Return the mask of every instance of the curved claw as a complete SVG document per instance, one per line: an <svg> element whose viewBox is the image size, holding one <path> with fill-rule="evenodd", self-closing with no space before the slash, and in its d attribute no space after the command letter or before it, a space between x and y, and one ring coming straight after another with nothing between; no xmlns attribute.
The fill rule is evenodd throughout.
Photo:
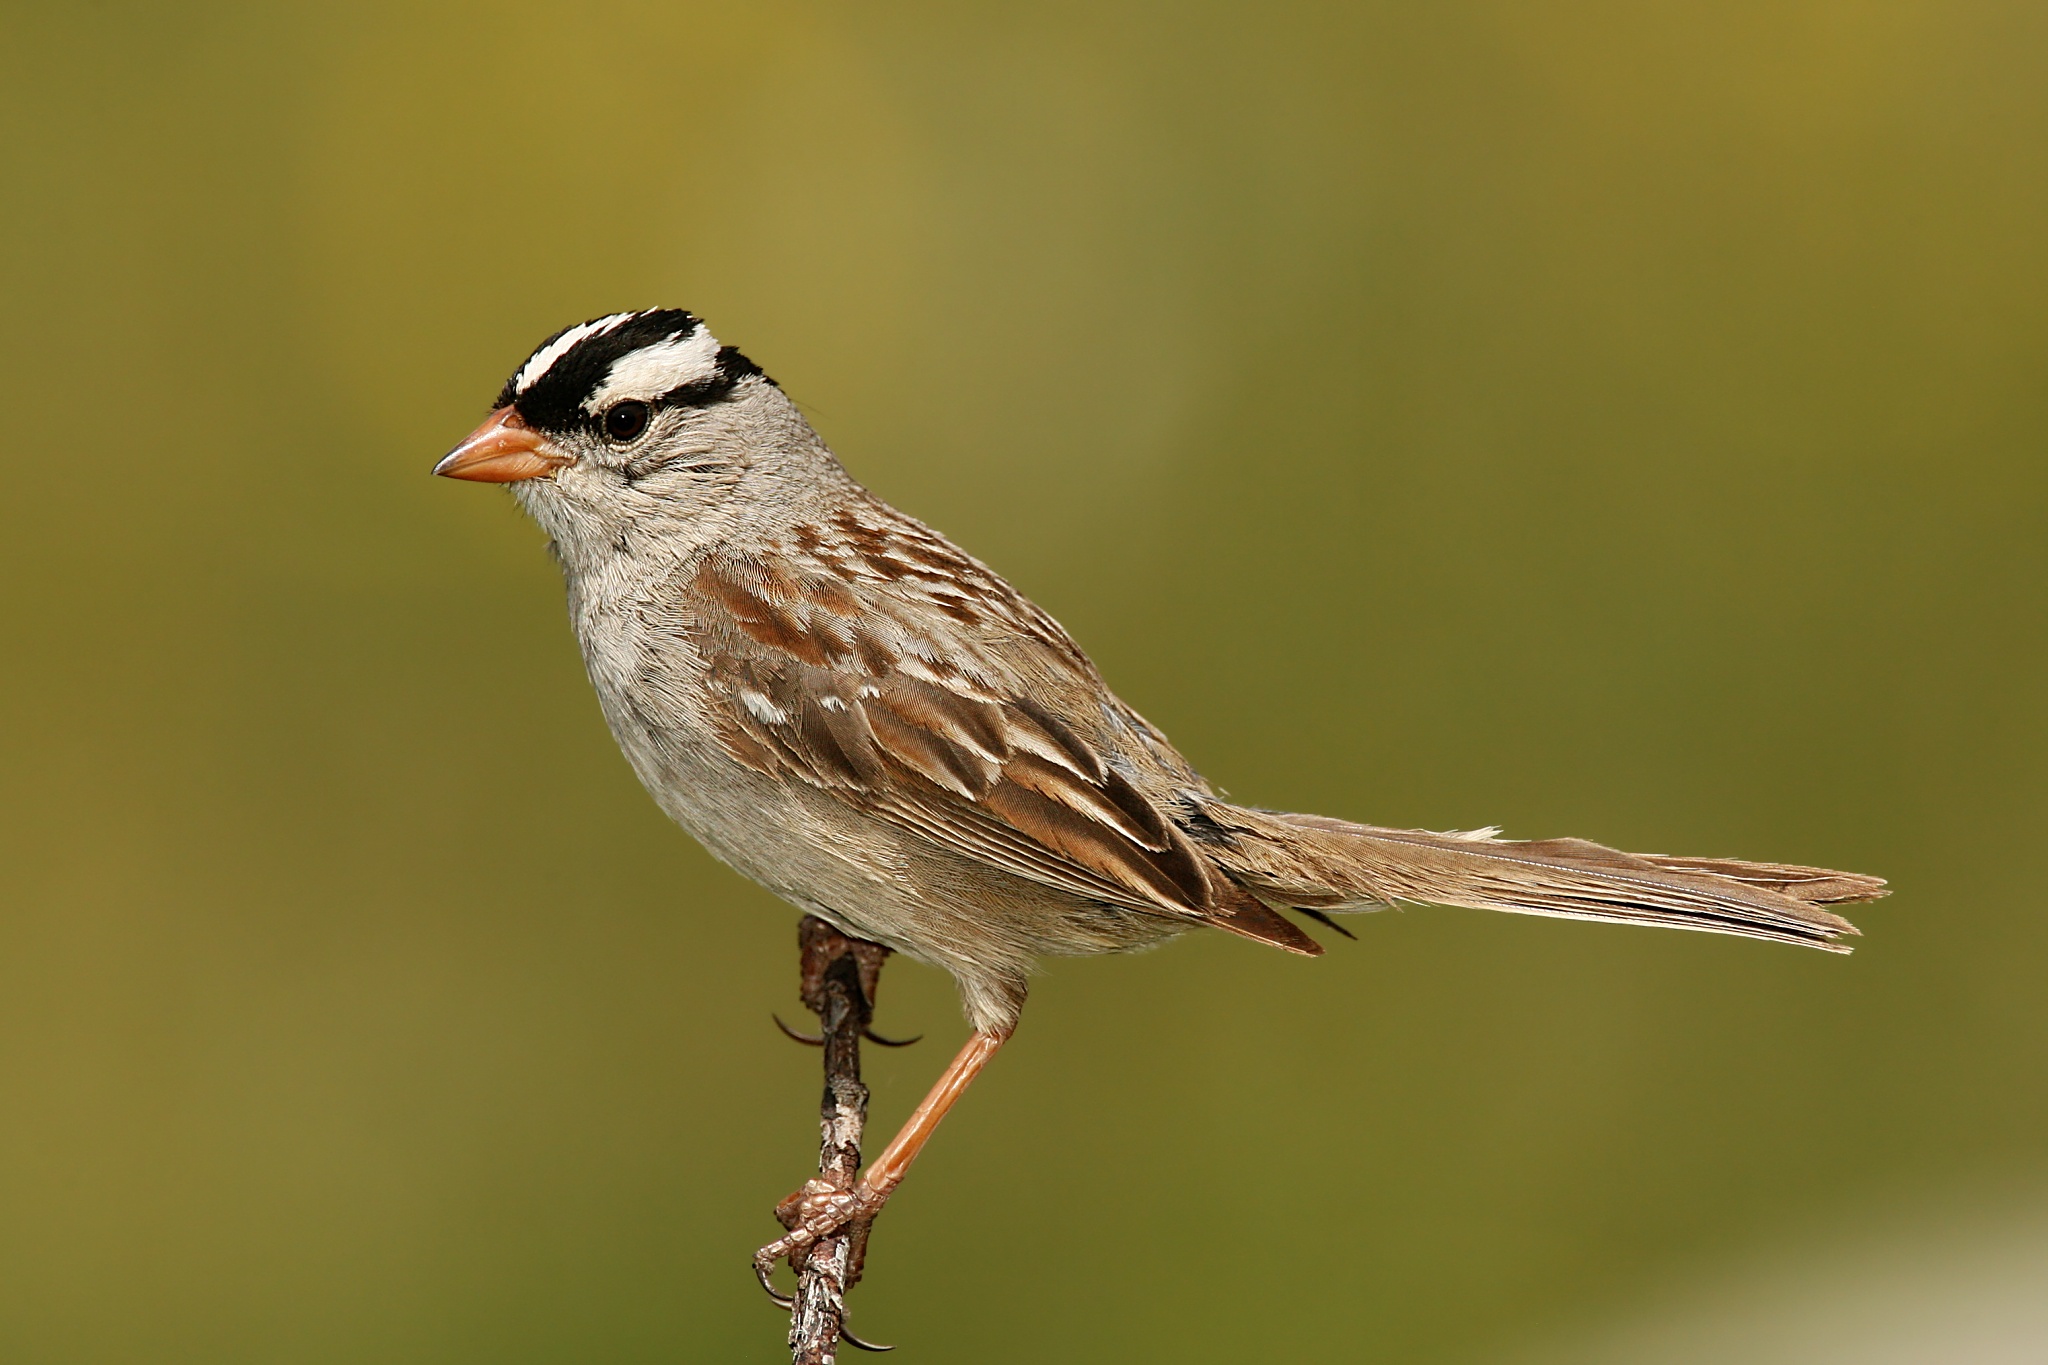
<svg viewBox="0 0 2048 1365"><path fill-rule="evenodd" d="M786 1312L794 1310L796 1302L795 1297L784 1294L775 1287L772 1280L773 1264L764 1265L756 1260L754 1267L757 1279L772 1302L780 1309Z"/></svg>
<svg viewBox="0 0 2048 1365"><path fill-rule="evenodd" d="M885 1353L896 1349L895 1345L883 1345L869 1343L854 1335L842 1319L839 1334L842 1340L859 1350L872 1353Z"/></svg>
<svg viewBox="0 0 2048 1365"><path fill-rule="evenodd" d="M823 1047L825 1043L824 1036L806 1034L793 1028L777 1015L771 1013L771 1017L778 1028L785 1036L797 1042L808 1046Z"/></svg>
<svg viewBox="0 0 2048 1365"><path fill-rule="evenodd" d="M792 1040L808 1046L823 1047L826 1041L823 1036L804 1033L792 1027L777 1015L771 1014L771 1018L782 1033ZM923 1034L915 1035L907 1039L892 1039L878 1034L870 1028L863 1030L863 1038L882 1047L897 1048L906 1047L922 1040Z"/></svg>
<svg viewBox="0 0 2048 1365"><path fill-rule="evenodd" d="M907 1039L898 1040L887 1038L876 1033L871 1029L864 1029L863 1036L869 1041L878 1045L890 1048L907 1047L920 1041L924 1035L915 1035ZM862 1348L865 1349L894 1349L892 1346L883 1348Z"/></svg>

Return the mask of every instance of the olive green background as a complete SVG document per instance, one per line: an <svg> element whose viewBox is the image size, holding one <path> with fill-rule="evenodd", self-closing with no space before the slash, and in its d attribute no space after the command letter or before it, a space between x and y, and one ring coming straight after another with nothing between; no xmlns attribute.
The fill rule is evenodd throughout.
<svg viewBox="0 0 2048 1365"><path fill-rule="evenodd" d="M920 1361L1497 1361L1569 1343L1681 1287L1779 1256L1794 1269L1891 1221L2030 1207L2048 1181L2048 918L2041 893L2048 294L2048 10L2030 0L1300 4L660 4L26 5L0 10L0 375L6 376L0 631L0 1358L19 1364L775 1361L781 1330L745 1265L814 1155L815 1061L768 1022L794 1007L793 912L721 868L658 815L612 747L582 676L541 538L501 492L426 477L547 332L619 307L687 305L776 374L866 483L991 561L1068 625L1121 691L1239 800L1398 824L1589 836L1627 848L1810 861L1891 876L1856 956L1442 909L1373 916L1314 963L1214 935L1141 957L1052 965L1015 1044L957 1113L881 1226L854 1323ZM964 1032L947 981L906 962L886 976L880 1027L929 1041L870 1059L879 1124L899 1120Z"/></svg>

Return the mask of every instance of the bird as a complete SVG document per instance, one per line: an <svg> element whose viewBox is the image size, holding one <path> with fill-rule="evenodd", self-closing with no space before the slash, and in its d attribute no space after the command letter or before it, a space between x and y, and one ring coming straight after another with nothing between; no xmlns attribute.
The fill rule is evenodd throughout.
<svg viewBox="0 0 2048 1365"><path fill-rule="evenodd" d="M761 1278L826 1235L870 1225L948 1111L1016 1030L1039 959L1136 951L1207 928L1308 957L1323 949L1290 915L1338 929L1331 915L1417 903L1713 932L1842 952L1855 927L1827 907L1887 895L1879 877L1790 864L1629 853L1573 837L1510 841L1493 828L1436 833L1235 805L1201 777L1156 728L1116 695L1066 630L987 566L859 485L776 381L687 310L660 308L606 314L550 335L511 374L482 424L433 466L445 478L504 484L546 535L565 580L572 628L607 723L633 770L663 811L729 867L843 932L945 970L956 980L971 1035L909 1120L849 1189L808 1183L787 1201L789 1233L756 1255Z"/></svg>

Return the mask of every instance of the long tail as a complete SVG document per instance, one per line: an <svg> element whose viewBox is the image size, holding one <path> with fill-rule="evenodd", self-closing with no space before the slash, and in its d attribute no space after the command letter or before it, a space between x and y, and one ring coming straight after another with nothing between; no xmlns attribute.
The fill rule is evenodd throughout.
<svg viewBox="0 0 2048 1365"><path fill-rule="evenodd" d="M1627 853L1578 839L1506 841L1490 830L1464 834L1378 828L1319 816L1256 811L1217 803L1203 806L1188 827L1213 858L1256 895L1274 905L1321 912L1373 909L1401 902L1423 902L1548 916L1641 924L1728 934L1849 952L1835 937L1859 932L1847 920L1820 907L1886 896L1881 878L1801 866Z"/></svg>

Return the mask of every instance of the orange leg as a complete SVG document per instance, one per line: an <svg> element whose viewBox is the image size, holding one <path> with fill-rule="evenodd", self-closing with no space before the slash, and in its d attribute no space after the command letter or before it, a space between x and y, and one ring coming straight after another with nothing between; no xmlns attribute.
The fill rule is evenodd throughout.
<svg viewBox="0 0 2048 1365"><path fill-rule="evenodd" d="M891 1194L950 1109L1007 1040L1008 1034L976 1034L966 1043L911 1116L875 1161L863 1172L858 1187L869 1192L878 1205Z"/></svg>
<svg viewBox="0 0 2048 1365"><path fill-rule="evenodd" d="M774 1266L784 1258L799 1257L819 1239L853 1224L871 1223L950 1109L1010 1036L1006 1033L976 1033L966 1043L887 1147L864 1171L852 1190L835 1189L822 1180L811 1180L776 1210L790 1233L756 1252L756 1272L779 1302L781 1297L768 1281Z"/></svg>

